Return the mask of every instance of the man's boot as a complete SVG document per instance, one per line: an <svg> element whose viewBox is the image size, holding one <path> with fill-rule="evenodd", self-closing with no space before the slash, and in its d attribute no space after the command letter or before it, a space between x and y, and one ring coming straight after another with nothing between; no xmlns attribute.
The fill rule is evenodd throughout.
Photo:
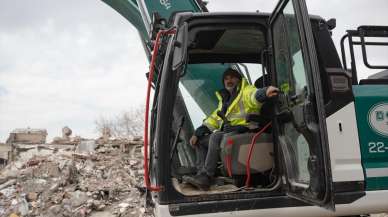
<svg viewBox="0 0 388 217"><path fill-rule="evenodd" d="M187 177L185 181L191 184L201 190L208 191L210 187L210 178L207 174L203 173L199 173L201 174L198 174L193 177Z"/></svg>

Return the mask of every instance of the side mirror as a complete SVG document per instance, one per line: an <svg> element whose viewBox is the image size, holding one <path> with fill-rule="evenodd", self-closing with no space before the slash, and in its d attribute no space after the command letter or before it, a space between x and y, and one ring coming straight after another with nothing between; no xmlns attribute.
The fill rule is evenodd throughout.
<svg viewBox="0 0 388 217"><path fill-rule="evenodd" d="M351 90L351 75L341 68L326 68L327 74L328 72L330 87L332 92L342 93Z"/></svg>
<svg viewBox="0 0 388 217"><path fill-rule="evenodd" d="M329 30L334 30L332 29L336 28L336 19L334 18L329 19L327 22L326 21Z"/></svg>
<svg viewBox="0 0 388 217"><path fill-rule="evenodd" d="M176 39L174 42L174 51L172 64L173 64L172 70L176 70L184 64L186 59L187 54L188 34L188 24L186 23L184 23L179 29L177 32Z"/></svg>

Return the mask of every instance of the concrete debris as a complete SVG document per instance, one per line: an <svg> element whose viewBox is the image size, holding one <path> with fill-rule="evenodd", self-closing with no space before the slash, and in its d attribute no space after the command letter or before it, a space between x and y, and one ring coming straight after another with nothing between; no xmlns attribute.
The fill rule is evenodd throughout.
<svg viewBox="0 0 388 217"><path fill-rule="evenodd" d="M72 130L68 127L66 126L62 128L62 138L66 139L70 139L70 135L72 134Z"/></svg>
<svg viewBox="0 0 388 217"><path fill-rule="evenodd" d="M16 182L16 180L12 179L14 180L10 180L5 183L0 185L0 190L1 190L15 184Z"/></svg>
<svg viewBox="0 0 388 217"><path fill-rule="evenodd" d="M4 196L5 197L9 197L15 193L16 191L17 190L13 187L8 187L10 188L5 188L1 190L0 191L0 197Z"/></svg>
<svg viewBox="0 0 388 217"><path fill-rule="evenodd" d="M134 136L132 140L137 142L142 141L142 137L140 136Z"/></svg>
<svg viewBox="0 0 388 217"><path fill-rule="evenodd" d="M125 139L112 139L105 137L106 143L101 143L101 139L97 140L81 140L77 145L71 144L45 144L37 145L17 143L13 145L13 160L0 170L0 216L6 216L21 217L25 216L40 217L97 217L102 216L115 217L152 216L152 212L146 207L144 189L138 186L143 186L143 168L141 151L142 145L141 137L136 141ZM71 128L63 128L64 135L70 137L71 133Z"/></svg>
<svg viewBox="0 0 388 217"><path fill-rule="evenodd" d="M92 213L91 217L114 217L116 216L111 213L106 211L103 212L98 212Z"/></svg>
<svg viewBox="0 0 388 217"><path fill-rule="evenodd" d="M97 145L94 140L83 140L85 141L81 141L78 145L76 149L76 152L81 153L86 153L90 154L95 152L96 146Z"/></svg>
<svg viewBox="0 0 388 217"><path fill-rule="evenodd" d="M62 128L62 137L54 137L52 142L51 143L51 144L60 145L77 145L84 139L79 136L71 137L72 133L72 130L68 127L66 126Z"/></svg>
<svg viewBox="0 0 388 217"><path fill-rule="evenodd" d="M25 199L21 197L21 198L18 199L16 203L18 208L18 212L19 212L21 216L26 216L28 214L29 210L29 206L26 200L27 199Z"/></svg>
<svg viewBox="0 0 388 217"><path fill-rule="evenodd" d="M38 193L34 192L29 192L26 197L27 201L32 202L32 201L36 201L38 198Z"/></svg>

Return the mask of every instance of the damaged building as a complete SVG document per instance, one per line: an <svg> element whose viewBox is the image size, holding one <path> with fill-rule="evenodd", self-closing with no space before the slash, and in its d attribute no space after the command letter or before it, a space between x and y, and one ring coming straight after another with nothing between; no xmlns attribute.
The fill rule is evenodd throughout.
<svg viewBox="0 0 388 217"><path fill-rule="evenodd" d="M14 143L33 144L44 144L46 143L47 131L46 129L37 129L25 128L23 129L16 129L11 132L8 139L6 143L9 144Z"/></svg>

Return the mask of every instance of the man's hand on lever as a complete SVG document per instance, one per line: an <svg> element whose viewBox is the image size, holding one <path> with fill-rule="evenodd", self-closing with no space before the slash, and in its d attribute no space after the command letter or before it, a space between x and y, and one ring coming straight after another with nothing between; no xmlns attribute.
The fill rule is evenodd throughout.
<svg viewBox="0 0 388 217"><path fill-rule="evenodd" d="M198 137L194 135L190 138L190 141L189 141L192 146L196 146L196 145L198 141Z"/></svg>
<svg viewBox="0 0 388 217"><path fill-rule="evenodd" d="M273 86L269 86L266 91L266 96L269 98L273 97L278 95L279 91L279 89Z"/></svg>

